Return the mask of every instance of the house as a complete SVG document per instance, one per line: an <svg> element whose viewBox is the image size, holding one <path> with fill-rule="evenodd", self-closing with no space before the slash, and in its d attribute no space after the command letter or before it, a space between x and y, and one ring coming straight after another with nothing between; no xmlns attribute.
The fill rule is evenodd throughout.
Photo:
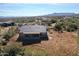
<svg viewBox="0 0 79 59"><path fill-rule="evenodd" d="M0 26L6 27L10 26L14 26L16 24L12 21L7 21L3 22L0 22Z"/></svg>
<svg viewBox="0 0 79 59"><path fill-rule="evenodd" d="M48 40L47 31L47 27L43 25L23 25L25 26L21 26L19 29L19 36L17 40L23 42L23 44L37 43L42 41L40 40Z"/></svg>

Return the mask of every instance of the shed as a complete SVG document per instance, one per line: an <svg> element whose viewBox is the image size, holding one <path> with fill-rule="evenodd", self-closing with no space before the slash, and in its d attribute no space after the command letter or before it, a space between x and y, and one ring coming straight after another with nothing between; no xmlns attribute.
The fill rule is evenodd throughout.
<svg viewBox="0 0 79 59"><path fill-rule="evenodd" d="M25 26L21 26L19 29L19 36L18 41L20 41L26 44L33 43L37 43L42 41L40 40L48 40L47 29L47 27L43 25L23 25Z"/></svg>

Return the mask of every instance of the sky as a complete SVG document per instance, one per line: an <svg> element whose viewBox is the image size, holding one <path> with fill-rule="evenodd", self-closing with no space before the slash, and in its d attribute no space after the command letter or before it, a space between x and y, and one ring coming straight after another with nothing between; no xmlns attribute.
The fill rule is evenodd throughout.
<svg viewBox="0 0 79 59"><path fill-rule="evenodd" d="M36 16L45 15L53 13L79 13L79 3L61 3L63 4L59 3L47 4L30 4L16 3L0 3L0 16Z"/></svg>

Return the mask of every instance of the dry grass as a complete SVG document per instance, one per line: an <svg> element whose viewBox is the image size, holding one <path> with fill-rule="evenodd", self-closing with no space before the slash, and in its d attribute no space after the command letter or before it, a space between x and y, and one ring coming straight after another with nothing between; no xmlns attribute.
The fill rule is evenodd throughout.
<svg viewBox="0 0 79 59"><path fill-rule="evenodd" d="M69 32L59 33L55 31L52 31L51 35L50 33L48 33L49 39L48 41L42 41L41 43L29 45L24 46L25 50L25 55L31 55L35 56L40 55L38 56L42 55L42 56L46 55L47 57L47 55L52 56L73 56L71 55L78 56L79 54L79 48L76 38L76 33L72 32ZM16 35L15 35L14 38L18 36ZM11 42L12 43L10 40L9 44ZM13 38L12 39L13 41ZM16 40L16 39L15 38L15 40Z"/></svg>
<svg viewBox="0 0 79 59"><path fill-rule="evenodd" d="M38 49L38 51L41 49L43 49L44 52L44 50L48 53L46 54L52 56L53 55L66 56L77 55L75 56L79 55L79 50L78 45L76 39L75 33L71 32L58 33L58 32L53 31L53 33L52 34L48 34L49 38L49 40L47 41L42 41L40 45L40 42L39 44L35 44L27 46L25 47L35 48L33 49ZM41 53L41 55L42 55L42 54Z"/></svg>
<svg viewBox="0 0 79 59"><path fill-rule="evenodd" d="M47 56L48 54L46 50L44 49L38 48L34 46L35 47L30 46L32 47L27 46L29 47L25 47L25 51L24 52L26 53L23 53L27 56Z"/></svg>

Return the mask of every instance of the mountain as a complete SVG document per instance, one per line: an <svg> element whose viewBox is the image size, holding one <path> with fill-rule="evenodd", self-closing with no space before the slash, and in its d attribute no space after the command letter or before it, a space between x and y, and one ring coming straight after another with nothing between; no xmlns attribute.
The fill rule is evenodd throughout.
<svg viewBox="0 0 79 59"><path fill-rule="evenodd" d="M51 13L53 14L43 15L46 16L79 16L79 14L73 13Z"/></svg>
<svg viewBox="0 0 79 59"><path fill-rule="evenodd" d="M79 13L75 14L77 13L54 13L45 15L35 16L0 16L0 18L20 18L25 17L23 18L30 17L44 17L42 16L46 17L49 16L47 17L54 16L78 16L79 18Z"/></svg>

